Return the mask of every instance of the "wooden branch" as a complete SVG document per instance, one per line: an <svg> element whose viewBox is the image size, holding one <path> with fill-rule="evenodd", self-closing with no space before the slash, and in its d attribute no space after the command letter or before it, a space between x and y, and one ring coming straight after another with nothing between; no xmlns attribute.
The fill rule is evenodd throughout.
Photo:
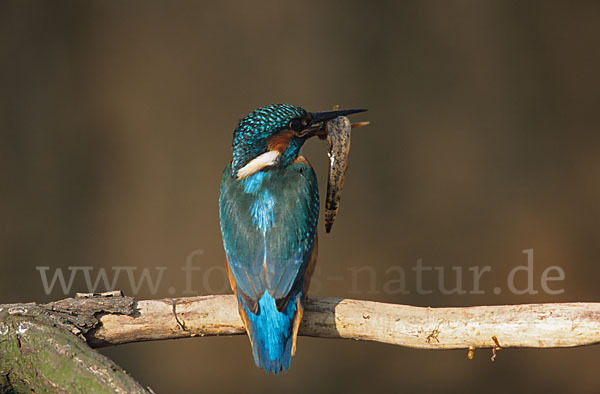
<svg viewBox="0 0 600 394"><path fill-rule="evenodd" d="M0 305L0 392L68 392L73 390L81 392L148 392L144 388L111 361L90 348L134 342L211 335L244 334L234 295L223 295L137 301L116 291L98 295L86 295L42 305L33 303ZM316 337L367 340L425 349L444 349L469 348L469 355L476 348L492 347L495 351L501 347L530 347L539 348L580 346L600 343L600 303L569 303L441 308L429 308L332 298L311 298L307 303L299 334Z"/></svg>
<svg viewBox="0 0 600 394"><path fill-rule="evenodd" d="M343 338L374 341L424 349L444 349L498 347L492 337L496 337L501 347L531 347L535 348L568 347L600 343L600 303L571 303L488 306L448 308L431 308L332 298L312 298L307 301L306 309L299 335L329 338ZM97 347L131 342L211 335L228 335L245 333L238 314L235 297L231 295L197 297L136 301L134 315L106 314L99 318L100 324L85 335L91 345Z"/></svg>
<svg viewBox="0 0 600 394"><path fill-rule="evenodd" d="M143 388L109 360L88 348L85 343L72 334L85 338L90 346L97 347L133 342L210 335L244 334L234 295L225 295L136 301L117 292L103 295L71 298L44 305L28 304L0 305L0 387L24 388L35 387L39 390L61 387L109 387L113 390L144 392ZM308 300L300 333L307 336L376 341L416 348L439 349L498 347L534 347L538 348L579 346L600 343L600 303L537 304L451 308L429 308L332 298L313 298ZM70 368L53 370L51 364L38 362L44 359L59 360Z"/></svg>

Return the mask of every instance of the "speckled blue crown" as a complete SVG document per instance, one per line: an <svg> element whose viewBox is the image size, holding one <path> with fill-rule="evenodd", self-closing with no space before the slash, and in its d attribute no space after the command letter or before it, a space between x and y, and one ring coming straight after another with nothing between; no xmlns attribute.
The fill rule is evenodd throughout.
<svg viewBox="0 0 600 394"><path fill-rule="evenodd" d="M233 149L233 157L231 170L233 176L253 158L267 151L267 139L274 134L286 128L292 119L306 117L306 111L299 107L287 104L272 104L255 110L241 120L234 132L232 145Z"/></svg>

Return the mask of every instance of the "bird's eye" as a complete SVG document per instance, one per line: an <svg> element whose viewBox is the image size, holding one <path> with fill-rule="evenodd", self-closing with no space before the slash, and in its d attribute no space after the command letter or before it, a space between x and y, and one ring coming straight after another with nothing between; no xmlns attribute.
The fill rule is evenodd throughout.
<svg viewBox="0 0 600 394"><path fill-rule="evenodd" d="M299 131L301 130L305 127L301 121L297 119L294 119L290 121L289 126L290 129L295 131Z"/></svg>

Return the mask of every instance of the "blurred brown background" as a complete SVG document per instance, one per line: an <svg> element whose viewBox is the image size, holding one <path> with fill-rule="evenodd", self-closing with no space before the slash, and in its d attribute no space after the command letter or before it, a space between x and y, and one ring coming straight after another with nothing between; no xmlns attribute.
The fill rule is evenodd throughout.
<svg viewBox="0 0 600 394"><path fill-rule="evenodd" d="M191 252L204 251L193 258L192 289L199 294L225 291L217 201L221 173L230 158L231 134L241 116L264 104L284 102L315 110L366 106L370 111L353 119L372 121L371 127L356 130L340 213L331 235L326 235L320 222L320 266L313 295L348 297L430 306L576 301L599 301L600 145L600 5L599 1L561 2L478 1L380 2L163 2L150 1L18 2L0 4L0 166L1 176L0 302L47 301L65 297L58 285L47 295L36 267L62 268L90 266L93 278L100 267L133 266L156 275L156 267L167 266L156 292L143 285L137 298L183 296L186 283L182 268ZM502 350L495 365L489 362L490 350L479 350L471 362L464 351L423 351L373 343L302 338L290 372L280 377L269 376L254 366L247 337L239 336L135 344L102 350L156 392L415 392L599 392L598 347L555 350ZM444 295L438 289L437 275L426 273L425 288L434 290L428 295L416 294L412 268L420 258L425 266L464 267L463 288L471 289L470 266L492 267L479 286L486 294ZM516 295L507 291L506 278L513 267L526 264L525 249L534 249L534 285L539 294ZM322 196L327 168L326 143L310 140L304 151L319 173ZM565 271L565 281L551 283L565 292L554 296L540 290L541 271L552 265ZM391 267L405 268L407 295L383 291ZM352 278L351 269L372 266L375 288L367 274ZM68 292L87 291L81 271ZM115 287L134 293L124 273ZM449 272L446 284L451 289L455 281ZM519 275L517 283L523 289L527 280Z"/></svg>

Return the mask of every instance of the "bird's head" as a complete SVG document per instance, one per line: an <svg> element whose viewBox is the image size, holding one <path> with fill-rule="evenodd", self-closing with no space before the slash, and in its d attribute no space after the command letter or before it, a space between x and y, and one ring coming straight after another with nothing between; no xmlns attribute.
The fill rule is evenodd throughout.
<svg viewBox="0 0 600 394"><path fill-rule="evenodd" d="M323 122L342 116L365 111L361 109L311 113L299 107L286 104L273 104L256 109L241 120L233 135L233 156L231 168L231 176L240 179L247 177L269 166L285 166L291 164L297 157L304 142L321 131Z"/></svg>

